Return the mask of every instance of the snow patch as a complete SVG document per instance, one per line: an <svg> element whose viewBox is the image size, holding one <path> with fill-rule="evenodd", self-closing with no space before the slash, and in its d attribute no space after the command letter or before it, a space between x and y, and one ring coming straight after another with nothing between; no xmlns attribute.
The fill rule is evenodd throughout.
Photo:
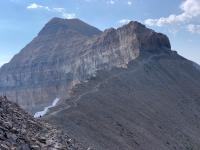
<svg viewBox="0 0 200 150"><path fill-rule="evenodd" d="M60 99L58 98L56 98L50 106L45 107L43 111L37 112L34 114L34 118L38 118L43 116L47 113L50 108L55 107L57 103L58 103Z"/></svg>

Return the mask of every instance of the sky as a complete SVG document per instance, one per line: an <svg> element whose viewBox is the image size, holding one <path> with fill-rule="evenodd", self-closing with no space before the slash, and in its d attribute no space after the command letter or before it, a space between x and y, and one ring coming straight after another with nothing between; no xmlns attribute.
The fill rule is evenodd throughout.
<svg viewBox="0 0 200 150"><path fill-rule="evenodd" d="M188 59L200 64L200 0L1 0L0 5L0 66L7 62L35 37L45 24L53 17L59 17L69 19L74 18L78 18L98 28L103 31L107 28L113 27L117 28L127 23L131 20L138 21L153 29L158 32L161 32L167 35L171 41L172 49L177 51L181 55Z"/></svg>

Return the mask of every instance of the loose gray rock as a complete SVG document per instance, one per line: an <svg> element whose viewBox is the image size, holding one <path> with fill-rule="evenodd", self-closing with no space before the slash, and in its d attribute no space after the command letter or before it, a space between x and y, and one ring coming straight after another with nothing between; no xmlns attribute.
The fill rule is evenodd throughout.
<svg viewBox="0 0 200 150"><path fill-rule="evenodd" d="M9 150L13 149L20 150L80 150L78 149L83 150L88 148L84 148L74 140L69 140L72 138L70 138L65 134L62 131L58 130L44 121L35 119L23 110L17 105L13 103L8 101L6 97L0 97L0 107L3 111L0 112L1 121L0 124L0 149L3 150Z"/></svg>

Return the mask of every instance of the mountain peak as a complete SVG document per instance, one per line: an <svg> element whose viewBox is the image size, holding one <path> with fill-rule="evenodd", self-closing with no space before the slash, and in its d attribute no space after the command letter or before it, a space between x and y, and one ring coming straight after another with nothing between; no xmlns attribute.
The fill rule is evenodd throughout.
<svg viewBox="0 0 200 150"><path fill-rule="evenodd" d="M134 32L138 35L138 38L140 42L140 48L143 49L155 50L160 49L164 50L166 49L170 49L171 51L171 46L169 38L165 35L166 34L156 32L153 30L149 28L148 28L143 24L139 22L135 21L131 21L130 23L122 27L123 28L126 30L130 30Z"/></svg>
<svg viewBox="0 0 200 150"><path fill-rule="evenodd" d="M126 25L130 26L141 27L145 28L147 27L143 24L137 21L131 21Z"/></svg>
<svg viewBox="0 0 200 150"><path fill-rule="evenodd" d="M84 22L79 19L75 18L76 19L64 19L56 17L55 17L51 19L40 32L39 35L49 35L55 34L59 31L65 32L66 31L75 31L85 36L91 37L89 36L91 36L100 34L101 32L100 30Z"/></svg>
<svg viewBox="0 0 200 150"><path fill-rule="evenodd" d="M161 52L159 51L171 50L171 46L169 38L164 34L160 33L157 32L149 28L148 28L143 24L139 22L135 21L130 21L129 23L117 29L111 28L104 31L106 34L107 35L112 34L112 38L114 34L114 32L118 32L119 35L120 33L120 37L126 37L128 41L132 41L137 42L134 44L139 46L137 47L142 51ZM130 42L129 44L131 44Z"/></svg>
<svg viewBox="0 0 200 150"><path fill-rule="evenodd" d="M52 18L47 24L51 24L62 23L71 23L69 22L73 23L71 22L78 23L82 23L84 22L77 18L69 19L67 19L56 17Z"/></svg>

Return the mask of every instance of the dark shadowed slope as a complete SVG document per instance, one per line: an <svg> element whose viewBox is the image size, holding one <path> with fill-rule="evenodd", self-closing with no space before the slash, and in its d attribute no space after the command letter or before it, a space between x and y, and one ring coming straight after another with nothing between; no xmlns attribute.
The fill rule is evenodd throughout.
<svg viewBox="0 0 200 150"><path fill-rule="evenodd" d="M181 57L174 52L167 51L155 54L145 52L138 58L130 63L127 69L114 69L110 71L100 71L97 76L93 78L86 83L83 83L72 90L72 98L68 99L62 105L55 107L46 118L48 121L60 127L71 134L70 135L86 143L95 149L100 150L189 150L199 150L200 146L200 71L193 67L193 63Z"/></svg>

